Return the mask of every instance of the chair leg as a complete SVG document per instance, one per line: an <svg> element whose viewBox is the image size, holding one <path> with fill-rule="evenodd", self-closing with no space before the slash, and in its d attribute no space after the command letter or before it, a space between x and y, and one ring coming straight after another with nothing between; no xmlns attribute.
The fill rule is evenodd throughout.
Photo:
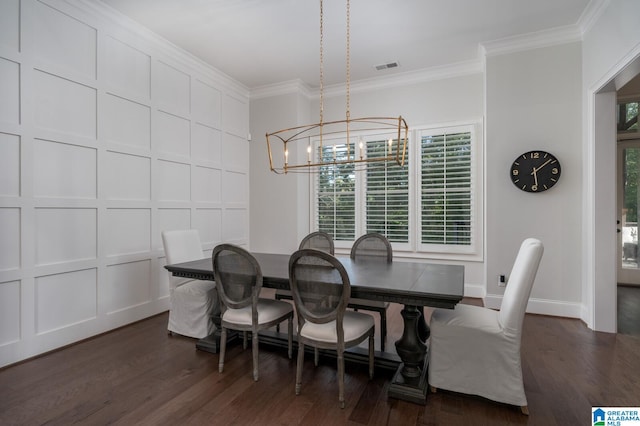
<svg viewBox="0 0 640 426"><path fill-rule="evenodd" d="M248 340L247 336L247 332L245 331L243 331L243 350L246 350L247 348L247 340Z"/></svg>
<svg viewBox="0 0 640 426"><path fill-rule="evenodd" d="M221 327L220 343L219 364L219 372L222 373L224 368L224 360L226 349L227 334L227 330L225 327Z"/></svg>
<svg viewBox="0 0 640 426"><path fill-rule="evenodd" d="M520 408L523 415L529 416L529 413L528 406L521 406Z"/></svg>
<svg viewBox="0 0 640 426"><path fill-rule="evenodd" d="M387 334L387 325L386 310L384 310L380 312L381 322L381 351L384 352L385 350L385 345Z"/></svg>
<svg viewBox="0 0 640 426"><path fill-rule="evenodd" d="M339 350L337 354L338 372L339 397L340 408L343 409L345 408L344 389L344 356L343 351Z"/></svg>
<svg viewBox="0 0 640 426"><path fill-rule="evenodd" d="M254 381L258 381L259 377L258 360L258 354L259 356L258 349L258 333L259 332L255 331L252 334L252 347L253 369L253 375Z"/></svg>
<svg viewBox="0 0 640 426"><path fill-rule="evenodd" d="M373 379L374 373L374 354L375 344L374 337L373 333L372 333L369 338L369 375L370 379Z"/></svg>
<svg viewBox="0 0 640 426"><path fill-rule="evenodd" d="M314 365L317 367L319 363L319 350L316 346L314 349Z"/></svg>
<svg viewBox="0 0 640 426"><path fill-rule="evenodd" d="M304 360L304 344L300 342L298 344L298 351L296 371L296 375L295 394L298 395L300 394L301 388L302 371Z"/></svg>
<svg viewBox="0 0 640 426"><path fill-rule="evenodd" d="M289 359L292 359L292 346L293 326L293 319L291 316L288 320L288 355Z"/></svg>

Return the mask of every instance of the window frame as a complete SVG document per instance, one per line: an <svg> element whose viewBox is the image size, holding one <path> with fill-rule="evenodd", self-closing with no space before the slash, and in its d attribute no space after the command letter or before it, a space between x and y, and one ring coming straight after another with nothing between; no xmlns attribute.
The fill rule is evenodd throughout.
<svg viewBox="0 0 640 426"><path fill-rule="evenodd" d="M471 178L471 241L471 245L434 244L422 243L421 239L422 231L421 208L420 202L421 198L422 176L418 167L413 171L416 181L414 187L414 197L418 204L416 218L416 253L429 253L431 258L448 259L481 260L483 249L483 214L484 198L483 191L484 183L482 169L483 140L480 121L470 122L447 123L429 126L414 127L413 132L416 150L420 150L422 136L469 132L471 136L470 148L471 152L470 168Z"/></svg>
<svg viewBox="0 0 640 426"><path fill-rule="evenodd" d="M409 132L409 139L407 144L409 219L408 243L392 242L395 257L469 261L481 261L483 257L484 233L484 185L483 158L484 148L482 119L465 121L440 123L413 127ZM463 245L425 244L421 242L421 173L420 166L422 154L420 141L423 135L432 134L455 133L468 130L471 134L471 195L472 199L471 214L471 245ZM366 170L356 167L355 180L355 238L366 233ZM318 229L318 176L313 176L310 180L310 215L310 229L313 231ZM397 134L390 133L378 134L368 134L364 132L350 132L350 139L357 151L359 140L378 140L385 138L397 138ZM344 143L346 134L323 137L323 146ZM353 241L335 240L336 252L345 253L352 247ZM317 155L319 145L317 139L310 141L313 151Z"/></svg>

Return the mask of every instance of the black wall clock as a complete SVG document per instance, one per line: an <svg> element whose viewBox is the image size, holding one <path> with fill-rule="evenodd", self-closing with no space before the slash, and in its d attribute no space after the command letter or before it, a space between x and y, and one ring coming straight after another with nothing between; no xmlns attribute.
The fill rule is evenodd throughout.
<svg viewBox="0 0 640 426"><path fill-rule="evenodd" d="M524 191L529 192L542 192L547 190L554 186L559 180L561 173L561 167L559 162L555 156L545 151L537 150L523 153L514 160L510 170L511 179L515 186Z"/></svg>

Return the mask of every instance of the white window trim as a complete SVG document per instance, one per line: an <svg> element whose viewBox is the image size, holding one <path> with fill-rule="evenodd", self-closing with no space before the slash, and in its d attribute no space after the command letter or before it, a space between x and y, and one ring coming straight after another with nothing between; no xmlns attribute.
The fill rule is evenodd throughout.
<svg viewBox="0 0 640 426"><path fill-rule="evenodd" d="M483 259L484 189L483 155L484 149L483 127L481 119L472 121L443 123L435 125L413 127L412 132L412 141L417 142L412 145L412 156L420 158L420 138L422 134L427 133L442 134L440 133L468 132L472 133L471 156L472 160L471 167L472 197L474 201L472 211L472 244L468 246L432 244L422 244L419 237L422 231L418 213L414 215L416 243L413 251L420 257L426 257L432 259L479 261ZM410 172L414 179L412 197L415 204L415 209L419 209L419 201L421 197L421 174L416 161L415 168Z"/></svg>
<svg viewBox="0 0 640 426"><path fill-rule="evenodd" d="M409 174L409 226L411 230L408 243L392 242L395 258L465 261L483 261L484 233L484 128L482 119L466 121L450 122L412 127L409 133L409 140L407 145ZM460 131L471 131L473 139L471 172L473 185L472 195L474 199L472 215L472 246L449 246L424 244L420 243L421 228L419 212L421 195L420 190L421 179L419 167L420 157L420 135L426 131L437 133L438 130L445 133ZM366 213L364 204L366 184L356 184L356 238L366 232ZM315 230L317 214L317 196L315 178L309 179L310 198L310 220L311 230ZM337 254L348 254L353 241L334 241ZM380 138L380 135L367 137L352 131L350 139L356 143L361 136L368 139ZM331 139L325 136L324 145L333 145L332 140L343 138L347 135L332 135ZM318 141L311 141L315 151Z"/></svg>

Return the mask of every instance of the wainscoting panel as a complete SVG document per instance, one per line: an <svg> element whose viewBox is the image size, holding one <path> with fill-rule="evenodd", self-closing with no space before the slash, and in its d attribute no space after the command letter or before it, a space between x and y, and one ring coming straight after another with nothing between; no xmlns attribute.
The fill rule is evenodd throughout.
<svg viewBox="0 0 640 426"><path fill-rule="evenodd" d="M199 229L200 238L203 245L211 247L213 245L223 241L228 242L222 238L222 226L223 222L222 217L222 210L215 208L199 208L195 210L193 217L193 228ZM228 222L223 225L228 227Z"/></svg>
<svg viewBox="0 0 640 426"><path fill-rule="evenodd" d="M21 249L20 226L21 222L20 217L20 208L6 207L8 208L0 208L0 235L3 235L0 239L0 271L19 269L21 266Z"/></svg>
<svg viewBox="0 0 640 426"><path fill-rule="evenodd" d="M163 62L157 62L155 69L158 76L156 81L155 90L151 93L157 101L160 109L179 115L184 116L188 115L190 111L190 91L191 79L189 75Z"/></svg>
<svg viewBox="0 0 640 426"><path fill-rule="evenodd" d="M238 244L247 240L248 239L246 223L248 219L247 216L247 210L243 208L236 209L228 209L224 210L222 219L225 225L223 229L222 240L234 242Z"/></svg>
<svg viewBox="0 0 640 426"><path fill-rule="evenodd" d="M8 282L0 283L0 347L13 343L19 342L20 338L21 313L20 306L20 281L10 281Z"/></svg>
<svg viewBox="0 0 640 426"><path fill-rule="evenodd" d="M221 163L220 155L221 145L221 131L198 123L196 123L192 129L192 138L191 153L194 160L197 164L207 165L220 167Z"/></svg>
<svg viewBox="0 0 640 426"><path fill-rule="evenodd" d="M20 196L20 136L4 133L0 133L0 196L15 197Z"/></svg>
<svg viewBox="0 0 640 426"><path fill-rule="evenodd" d="M221 95L220 91L199 80L194 80L193 87L192 110L192 117L199 123L215 128L220 128Z"/></svg>
<svg viewBox="0 0 640 426"><path fill-rule="evenodd" d="M35 264L39 266L67 262L95 259L97 255L97 214L96 209L88 208L37 208L35 215L35 233L36 249Z"/></svg>
<svg viewBox="0 0 640 426"><path fill-rule="evenodd" d="M191 197L190 188L191 186L190 165L182 163L178 163L169 161L160 160L157 162L158 174L158 180L159 184L157 196L160 201L189 201Z"/></svg>
<svg viewBox="0 0 640 426"><path fill-rule="evenodd" d="M153 134L158 150L163 153L174 154L188 159L190 155L190 123L187 119L161 111L159 111L156 116Z"/></svg>
<svg viewBox="0 0 640 426"><path fill-rule="evenodd" d="M226 131L231 134L239 137L245 140L249 132L248 123L241 118L248 114L248 104L240 100L233 96L225 96L223 99L223 109L222 114L223 126Z"/></svg>
<svg viewBox="0 0 640 426"><path fill-rule="evenodd" d="M245 139L226 133L223 136L223 141L221 151L221 155L222 163L227 170L233 170L247 173L250 167L249 162L249 142ZM266 157L263 167L267 167L268 163Z"/></svg>
<svg viewBox="0 0 640 426"><path fill-rule="evenodd" d="M167 310L169 306L169 283L161 237L162 230L197 228L207 257L215 245L227 241L246 246L248 242L249 153L247 137L249 126L249 89L99 2L56 0L1 0L0 5L0 368Z"/></svg>
<svg viewBox="0 0 640 426"><path fill-rule="evenodd" d="M65 273L36 277L35 282L36 311L35 320L37 334L45 333L90 320L95 319L97 315L97 269L88 269Z"/></svg>
<svg viewBox="0 0 640 426"><path fill-rule="evenodd" d="M38 126L55 131L95 139L97 134L96 118L97 114L97 94L96 89L67 79L38 70L34 70L35 122Z"/></svg>
<svg viewBox="0 0 640 426"><path fill-rule="evenodd" d="M150 252L151 209L121 208L111 208L107 210L107 217L106 224L109 231L106 236L106 255L111 256Z"/></svg>
<svg viewBox="0 0 640 426"><path fill-rule="evenodd" d="M72 72L92 79L96 79L96 47L97 33L96 29L45 4L37 2L35 9L35 32L34 36L35 50L35 55L39 60L49 62Z"/></svg>
<svg viewBox="0 0 640 426"><path fill-rule="evenodd" d="M199 202L214 203L219 204L221 201L221 175L220 170L205 167L195 166L193 169L192 188L193 200Z"/></svg>
<svg viewBox="0 0 640 426"><path fill-rule="evenodd" d="M164 230L183 229L188 229L192 228L191 217L191 209L185 208L159 208L157 211L156 218L157 226L160 231L154 248L157 250L163 250L163 246L160 233Z"/></svg>
<svg viewBox="0 0 640 426"><path fill-rule="evenodd" d="M226 206L238 208L245 208L248 204L248 194L241 189L248 186L248 177L246 173L243 173L231 171L225 171L223 175L222 187L223 189L223 199Z"/></svg>
<svg viewBox="0 0 640 426"><path fill-rule="evenodd" d="M15 52L19 52L19 39L20 23L19 19L20 7L20 0L4 0L0 2L0 45L5 47L10 50Z"/></svg>
<svg viewBox="0 0 640 426"><path fill-rule="evenodd" d="M107 292L106 309L109 314L146 303L150 301L151 265L149 260L113 265L107 267Z"/></svg>
<svg viewBox="0 0 640 426"><path fill-rule="evenodd" d="M117 93L121 93L138 98L150 100L151 78L151 57L147 54L128 45L114 38L107 36L105 39L105 62L104 67L106 84Z"/></svg>
<svg viewBox="0 0 640 426"><path fill-rule="evenodd" d="M104 107L105 111L103 129L101 135L103 139L111 143L121 144L133 148L145 149L149 151L151 143L151 110L149 106L137 103L111 94L106 94L104 101Z"/></svg>
<svg viewBox="0 0 640 426"><path fill-rule="evenodd" d="M35 139L33 143L34 187L34 195L38 197L97 199L97 152L95 148L74 145L47 140Z"/></svg>
<svg viewBox="0 0 640 426"><path fill-rule="evenodd" d="M128 200L149 201L151 198L151 158L110 151L106 151L106 157L107 171L106 175L105 198L112 200Z"/></svg>
<svg viewBox="0 0 640 426"><path fill-rule="evenodd" d="M20 100L19 93L20 87L19 83L20 79L20 64L4 58L0 58L0 122L15 124L19 124L20 112Z"/></svg>

